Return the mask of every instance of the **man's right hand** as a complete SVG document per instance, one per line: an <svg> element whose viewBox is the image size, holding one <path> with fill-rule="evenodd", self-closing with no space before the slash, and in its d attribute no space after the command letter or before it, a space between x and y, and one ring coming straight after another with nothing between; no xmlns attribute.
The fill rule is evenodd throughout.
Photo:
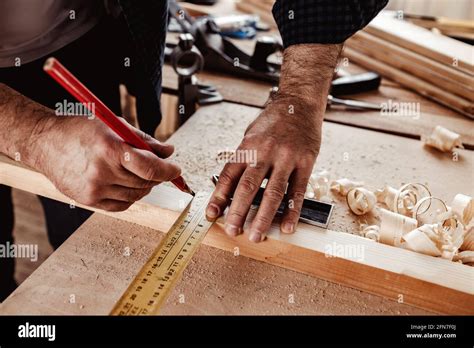
<svg viewBox="0 0 474 348"><path fill-rule="evenodd" d="M180 168L176 165L163 159L169 157L175 149L172 145L161 143L122 120L154 149L155 154L145 150L137 149L123 142L123 140L98 119L90 120L85 117L72 116L62 117L53 116L40 119L35 134L30 137L27 147L30 152L28 157L33 160L32 166L47 176L60 191L76 202L108 211L121 211L126 209L136 201L148 194L154 186L164 181L170 181L180 175Z"/></svg>

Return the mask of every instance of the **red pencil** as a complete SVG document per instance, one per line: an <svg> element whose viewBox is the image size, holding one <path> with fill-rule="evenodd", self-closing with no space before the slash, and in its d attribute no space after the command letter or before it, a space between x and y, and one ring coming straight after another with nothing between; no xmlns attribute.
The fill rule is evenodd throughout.
<svg viewBox="0 0 474 348"><path fill-rule="evenodd" d="M112 111L86 87L69 71L55 58L48 58L44 65L44 70L64 88L78 100L82 103L117 134L128 144L137 148L153 152L152 148L136 134L124 124L119 119ZM190 189L183 178L180 176L171 182L182 191L192 194L194 197L194 192ZM93 104L94 109L90 108Z"/></svg>

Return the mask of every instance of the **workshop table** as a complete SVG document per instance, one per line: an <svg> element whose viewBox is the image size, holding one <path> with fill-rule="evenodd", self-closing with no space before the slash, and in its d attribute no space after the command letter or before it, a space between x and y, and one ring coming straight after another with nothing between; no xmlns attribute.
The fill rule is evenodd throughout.
<svg viewBox="0 0 474 348"><path fill-rule="evenodd" d="M429 134L436 125L442 125L461 134L463 142L468 149L474 149L474 133L471 121L456 113L403 88L385 78L379 91L360 94L351 98L375 102L387 101L416 102L421 104L421 118L381 117L378 112L352 112L333 110L327 112L323 128L323 143L316 167L330 171L333 179L344 177L365 181L374 189L387 184L397 187L406 182L425 182L437 197L450 201L456 193L473 194L473 188L465 185L472 180L474 156L470 150L459 150L461 160L455 161L448 155L423 147L419 139L422 134ZM162 310L163 314L429 314L430 312L385 298L214 248L202 244ZM164 235L156 230L95 213L16 290L0 307L0 314L107 314ZM211 83L221 92L227 102L213 106L203 107L168 140L177 148L174 159L183 169L183 174L193 189L212 191L210 174L218 173L223 164L215 160L218 150L233 149L239 142L247 125L258 113L268 97L270 84L204 71L198 77L205 83ZM359 227L360 219L348 213L344 201L336 199L336 208L329 228L343 232L355 232ZM163 83L165 92L177 93L177 77L171 67L165 65ZM363 70L351 63L347 71L358 72ZM123 256L125 247L131 251L130 256ZM248 50L252 45L244 43Z"/></svg>

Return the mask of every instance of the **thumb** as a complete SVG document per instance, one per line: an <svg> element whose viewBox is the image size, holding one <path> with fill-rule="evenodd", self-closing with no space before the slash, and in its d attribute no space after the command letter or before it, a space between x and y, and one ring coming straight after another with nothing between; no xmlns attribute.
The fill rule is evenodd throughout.
<svg viewBox="0 0 474 348"><path fill-rule="evenodd" d="M154 138L148 134L136 128L131 125L124 119L122 119L125 124L135 133L151 147L156 155L161 158L167 158L173 154L174 150L174 146L170 144L163 143Z"/></svg>

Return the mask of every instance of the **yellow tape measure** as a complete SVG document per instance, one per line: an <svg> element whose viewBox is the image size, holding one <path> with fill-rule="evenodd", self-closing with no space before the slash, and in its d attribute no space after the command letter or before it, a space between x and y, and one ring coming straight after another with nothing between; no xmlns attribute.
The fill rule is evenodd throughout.
<svg viewBox="0 0 474 348"><path fill-rule="evenodd" d="M140 271L111 311L110 315L152 315L157 313L175 284L191 259L212 224L205 217L204 211L210 196L206 193L199 192L189 204L161 242L153 254Z"/></svg>

